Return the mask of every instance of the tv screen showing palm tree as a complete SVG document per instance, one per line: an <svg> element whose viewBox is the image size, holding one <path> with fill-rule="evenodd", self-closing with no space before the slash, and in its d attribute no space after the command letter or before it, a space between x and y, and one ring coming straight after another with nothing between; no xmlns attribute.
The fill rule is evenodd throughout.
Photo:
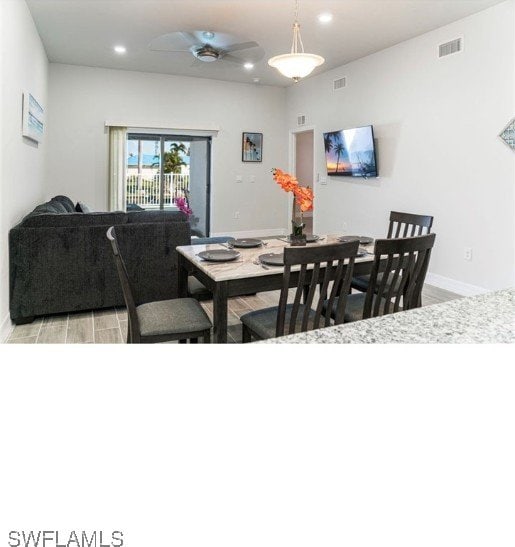
<svg viewBox="0 0 515 547"><path fill-rule="evenodd" d="M378 177L374 140L373 129L372 125L358 128L347 129L334 132L324 133L324 141L326 157L327 173L330 176Z"/></svg>

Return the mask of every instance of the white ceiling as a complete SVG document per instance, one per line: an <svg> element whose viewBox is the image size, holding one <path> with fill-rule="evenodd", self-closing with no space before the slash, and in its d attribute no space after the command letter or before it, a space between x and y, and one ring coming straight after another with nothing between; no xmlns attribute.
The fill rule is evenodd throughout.
<svg viewBox="0 0 515 547"><path fill-rule="evenodd" d="M237 1L233 0L27 0L30 9L51 62L191 76L252 83L254 78L260 78L260 84L277 85L291 85L289 81L266 64L271 56L289 52L291 46L294 0ZM327 61L314 74L333 68L439 27L499 3L504 0L299 0L301 31L306 52L322 55ZM194 59L191 53L175 53L150 51L148 46L153 39L168 32L207 30L228 35L223 41L224 45L252 41L257 42L261 47L235 52L235 56L256 62L251 72L227 61L192 65ZM331 12L335 19L328 25L319 24L316 16L323 12ZM115 55L112 47L122 43L128 50L124 56ZM181 48L189 45L176 37L173 43Z"/></svg>

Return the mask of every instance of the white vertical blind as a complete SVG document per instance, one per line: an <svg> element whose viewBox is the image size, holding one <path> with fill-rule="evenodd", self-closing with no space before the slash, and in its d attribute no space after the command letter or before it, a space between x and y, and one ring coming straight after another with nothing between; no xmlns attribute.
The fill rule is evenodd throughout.
<svg viewBox="0 0 515 547"><path fill-rule="evenodd" d="M127 161L126 154L127 128L123 127L109 127L109 207L111 211L115 211L126 210L126 169Z"/></svg>

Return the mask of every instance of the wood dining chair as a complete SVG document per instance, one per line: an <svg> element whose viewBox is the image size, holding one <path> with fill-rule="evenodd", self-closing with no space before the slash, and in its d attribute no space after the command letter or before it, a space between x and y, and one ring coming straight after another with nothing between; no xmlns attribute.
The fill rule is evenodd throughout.
<svg viewBox="0 0 515 547"><path fill-rule="evenodd" d="M284 252L284 265L283 282L278 306L250 312L240 317L242 324L242 339L244 343L251 342L252 338L267 339L342 323L345 315L346 296L349 290L356 256L358 252L359 241L307 247L285 247ZM327 301L334 308L335 312L332 322L330 316L324 313L324 305ZM295 288L293 303L287 303L291 285ZM338 294L345 295L338 299Z"/></svg>
<svg viewBox="0 0 515 547"><path fill-rule="evenodd" d="M431 233L433 221L433 216L391 211L387 235L387 239L413 237ZM368 288L370 276L367 275L353 277L351 284L351 288L362 292L366 292ZM421 297L418 303L419 308L421 305Z"/></svg>
<svg viewBox="0 0 515 547"><path fill-rule="evenodd" d="M178 340L184 344L188 339L192 343L197 343L200 337L204 343L209 343L212 324L209 318L198 301L192 298L181 298L151 302L136 305L130 280L125 264L121 255L114 227L110 227L107 232L107 237L111 244L114 257L128 314L128 326L127 343L158 343Z"/></svg>
<svg viewBox="0 0 515 547"><path fill-rule="evenodd" d="M411 309L419 307L420 298L436 236L434 233L420 236L405 238L376 240L374 251L374 260L366 293L357 293L346 295L346 308L344 322L351 322ZM330 315L334 317L339 313L338 302L327 303L326 310L331 310Z"/></svg>

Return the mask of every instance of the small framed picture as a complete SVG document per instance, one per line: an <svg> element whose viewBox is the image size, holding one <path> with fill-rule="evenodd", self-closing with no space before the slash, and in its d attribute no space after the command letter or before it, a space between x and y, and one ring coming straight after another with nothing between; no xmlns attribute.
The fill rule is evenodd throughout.
<svg viewBox="0 0 515 547"><path fill-rule="evenodd" d="M262 162L263 137L263 133L256 133L244 132L242 138L242 162Z"/></svg>
<svg viewBox="0 0 515 547"><path fill-rule="evenodd" d="M30 92L23 92L23 110L22 117L23 121L22 126L22 135L38 143L42 141L44 130L44 109Z"/></svg>

